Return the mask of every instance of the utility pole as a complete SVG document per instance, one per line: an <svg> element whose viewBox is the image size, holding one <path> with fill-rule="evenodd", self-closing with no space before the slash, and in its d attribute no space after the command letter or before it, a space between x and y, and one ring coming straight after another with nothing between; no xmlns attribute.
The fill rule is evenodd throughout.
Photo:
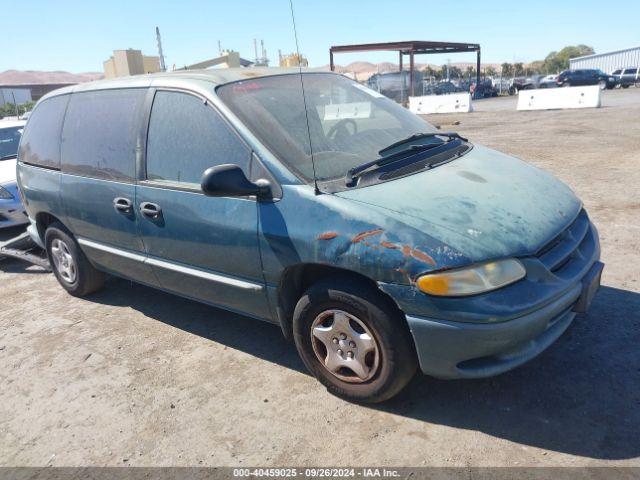
<svg viewBox="0 0 640 480"><path fill-rule="evenodd" d="M19 117L19 112L17 104L14 93L12 90L11 92L13 99L14 109L16 114L17 120Z"/></svg>
<svg viewBox="0 0 640 480"><path fill-rule="evenodd" d="M159 56L160 67L160 71L165 72L166 70L165 61L164 57L163 52L159 27L156 26L156 32L157 44Z"/></svg>
<svg viewBox="0 0 640 480"><path fill-rule="evenodd" d="M254 45L254 50L255 60L254 64L258 65L259 61L257 46L257 41L254 37L253 41Z"/></svg>

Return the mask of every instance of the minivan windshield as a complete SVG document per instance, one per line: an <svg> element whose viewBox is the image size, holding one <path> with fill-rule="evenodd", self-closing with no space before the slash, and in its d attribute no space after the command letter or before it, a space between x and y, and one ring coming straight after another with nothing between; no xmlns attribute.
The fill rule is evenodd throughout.
<svg viewBox="0 0 640 480"><path fill-rule="evenodd" d="M344 177L349 170L387 154L384 148L403 140L411 141L412 135L420 144L444 142L440 137L415 135L421 133L438 132L435 128L404 108L375 91L338 74L308 72L301 75L286 74L264 77L222 85L217 90L219 97L262 142L293 171L309 182L314 179L314 165L316 180L321 181ZM302 78L306 111L301 107L300 90Z"/></svg>
<svg viewBox="0 0 640 480"><path fill-rule="evenodd" d="M21 126L6 128L0 128L0 160L15 158L17 155L18 148L23 129L23 127Z"/></svg>

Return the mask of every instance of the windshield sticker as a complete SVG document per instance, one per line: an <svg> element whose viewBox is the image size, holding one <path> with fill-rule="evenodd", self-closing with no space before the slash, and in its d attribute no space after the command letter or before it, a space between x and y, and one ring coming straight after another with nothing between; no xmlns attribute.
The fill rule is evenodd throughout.
<svg viewBox="0 0 640 480"><path fill-rule="evenodd" d="M324 114L323 119L324 121L333 120L363 118L371 118L371 102L352 102L354 103L330 104L324 106Z"/></svg>
<svg viewBox="0 0 640 480"><path fill-rule="evenodd" d="M355 88L356 88L376 98L384 98L386 97L382 94L365 86L360 84L355 83L351 85Z"/></svg>

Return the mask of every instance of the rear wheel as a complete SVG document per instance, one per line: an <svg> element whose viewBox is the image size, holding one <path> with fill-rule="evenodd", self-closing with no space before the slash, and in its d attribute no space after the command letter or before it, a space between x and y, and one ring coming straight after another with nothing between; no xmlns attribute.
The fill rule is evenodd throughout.
<svg viewBox="0 0 640 480"><path fill-rule="evenodd" d="M309 370L331 393L349 400L370 403L380 402L391 398L403 389L416 372L417 362L413 341L403 316L392 303L373 287L336 277L314 284L298 302L295 309L293 326L296 346L303 361Z"/></svg>
<svg viewBox="0 0 640 480"><path fill-rule="evenodd" d="M55 276L63 288L72 295L82 297L99 290L104 285L104 273L94 268L88 260L73 237L63 225L57 222L50 224L45 233L45 244L48 258Z"/></svg>
<svg viewBox="0 0 640 480"><path fill-rule="evenodd" d="M599 89L601 90L605 90L607 88L607 84L606 80L600 80L598 83Z"/></svg>

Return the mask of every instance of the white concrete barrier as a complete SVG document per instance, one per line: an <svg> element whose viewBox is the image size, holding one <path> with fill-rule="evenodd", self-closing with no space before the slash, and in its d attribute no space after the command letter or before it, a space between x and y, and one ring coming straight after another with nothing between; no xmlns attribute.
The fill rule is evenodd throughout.
<svg viewBox="0 0 640 480"><path fill-rule="evenodd" d="M536 110L559 109L588 108L596 108L601 106L601 89L597 86L554 88L545 89L521 90L518 95L517 110Z"/></svg>
<svg viewBox="0 0 640 480"><path fill-rule="evenodd" d="M444 113L467 113L473 111L470 93L455 93L457 94L433 95L421 96L413 97L409 97L409 109L412 113L421 114Z"/></svg>

